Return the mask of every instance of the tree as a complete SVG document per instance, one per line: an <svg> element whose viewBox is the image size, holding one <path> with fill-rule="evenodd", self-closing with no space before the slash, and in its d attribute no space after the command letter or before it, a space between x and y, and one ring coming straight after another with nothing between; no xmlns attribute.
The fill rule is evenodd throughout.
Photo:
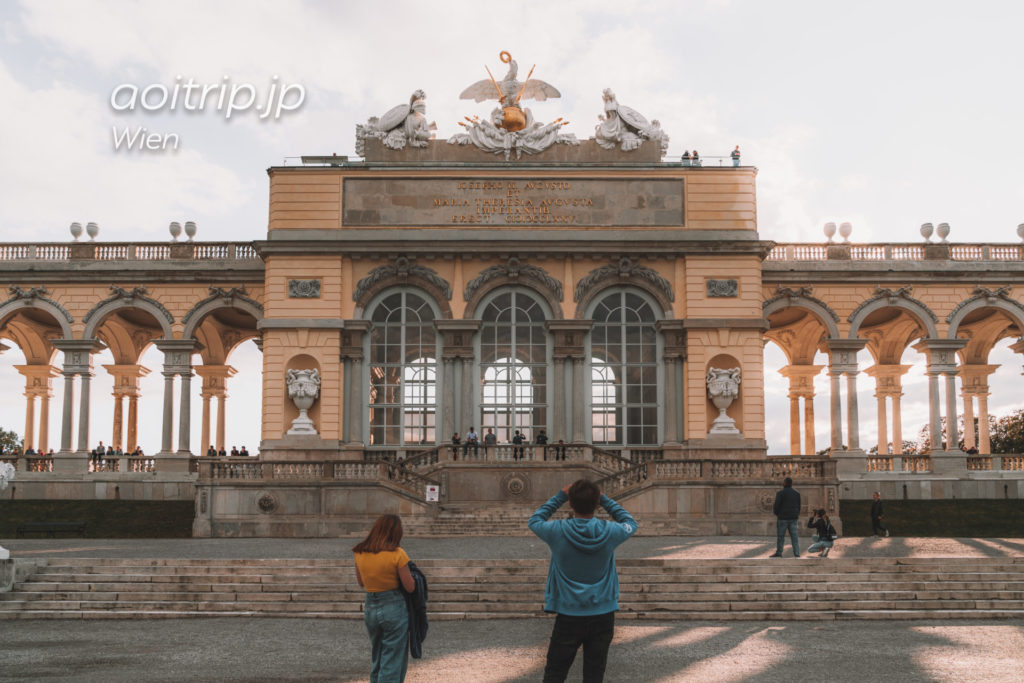
<svg viewBox="0 0 1024 683"><path fill-rule="evenodd" d="M23 446L22 439L13 430L9 431L0 428L0 447L3 451L7 452Z"/></svg>
<svg viewBox="0 0 1024 683"><path fill-rule="evenodd" d="M991 452L1000 454L1011 453L1024 453L1024 409L1019 409L997 419L992 427L990 436Z"/></svg>

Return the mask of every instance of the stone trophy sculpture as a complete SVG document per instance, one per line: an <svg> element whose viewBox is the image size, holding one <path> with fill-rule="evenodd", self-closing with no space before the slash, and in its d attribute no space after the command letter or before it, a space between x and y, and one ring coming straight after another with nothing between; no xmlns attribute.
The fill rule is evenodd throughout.
<svg viewBox="0 0 1024 683"><path fill-rule="evenodd" d="M667 153L669 137L661 128L657 120L649 121L637 111L618 103L614 91L606 88L603 92L604 114L599 116L600 123L595 127L595 142L604 149L612 149L618 144L623 151L637 150L642 144L644 139L659 141L662 157Z"/></svg>
<svg viewBox="0 0 1024 683"><path fill-rule="evenodd" d="M739 385L741 381L741 373L740 368L722 369L712 367L708 370L706 381L708 394L716 408L720 409L720 413L713 423L709 434L737 435L741 434L735 425L735 421L727 415L726 411L738 395Z"/></svg>
<svg viewBox="0 0 1024 683"><path fill-rule="evenodd" d="M307 413L312 406L318 396L321 383L319 369L292 369L287 371L286 382L289 397L300 411L299 416L293 420L291 428L287 431L287 435L314 435L318 433Z"/></svg>
<svg viewBox="0 0 1024 683"><path fill-rule="evenodd" d="M412 147L426 147L429 140L434 138L434 132L437 128L436 122L427 123L425 112L425 92L418 89L411 94L409 103L396 106L380 117L371 117L366 124L356 124L356 153L364 156L365 139L380 139L386 147L396 150L404 149L408 145Z"/></svg>
<svg viewBox="0 0 1024 683"><path fill-rule="evenodd" d="M0 463L0 492L6 489L9 481L15 477L15 467L9 463L3 462L5 463ZM10 552L6 549L0 546L0 560L6 560L10 558Z"/></svg>
<svg viewBox="0 0 1024 683"><path fill-rule="evenodd" d="M466 117L467 123L459 122L467 131L448 138L449 144L473 145L485 152L504 155L506 160L510 160L513 149L517 159L523 154L537 154L556 144L578 145L579 141L571 134L560 134L559 129L568 123L561 118L547 124L535 121L531 110L521 107L520 102L525 99L545 100L562 96L556 88L542 80L529 78L533 72L532 67L525 82L518 81L518 65L506 50L500 53L501 61L509 65L509 69L502 81L496 81L487 68L490 78L478 81L465 89L460 95L460 99L479 101L496 100L499 105L491 112L489 120L476 117Z"/></svg>

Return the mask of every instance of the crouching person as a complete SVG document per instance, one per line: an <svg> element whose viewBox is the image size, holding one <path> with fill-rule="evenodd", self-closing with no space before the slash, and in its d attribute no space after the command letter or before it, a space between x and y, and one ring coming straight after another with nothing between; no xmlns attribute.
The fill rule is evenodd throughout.
<svg viewBox="0 0 1024 683"><path fill-rule="evenodd" d="M807 526L816 530L816 536L814 541L808 549L808 553L818 552L819 557L827 557L834 545L834 541L838 536L836 531L824 509L817 509L809 520Z"/></svg>
<svg viewBox="0 0 1024 683"><path fill-rule="evenodd" d="M547 683L565 681L579 647L583 646L583 682L592 683L603 681L609 647L614 634L614 613L618 610L619 585L615 564L615 548L636 532L638 525L631 515L613 500L603 495L593 482L581 479L564 488L539 508L529 519L528 527L551 548L551 559L545 593L545 612L557 613L548 649L543 681ZM549 521L551 517L568 500L574 514L573 519ZM615 522L597 519L594 514L599 503Z"/></svg>

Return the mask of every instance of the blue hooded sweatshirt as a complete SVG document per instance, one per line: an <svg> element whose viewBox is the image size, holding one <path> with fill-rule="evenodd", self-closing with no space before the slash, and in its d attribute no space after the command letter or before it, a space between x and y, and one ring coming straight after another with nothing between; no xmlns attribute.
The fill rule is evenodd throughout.
<svg viewBox="0 0 1024 683"><path fill-rule="evenodd" d="M548 521L555 511L568 500L568 496L560 491L539 508L529 519L528 525L532 532L548 544L552 553L545 593L545 611L574 616L589 616L618 611L619 585L615 564L615 548L637 531L638 524L628 512L607 496L601 495L600 504L615 521L611 522L597 518Z"/></svg>

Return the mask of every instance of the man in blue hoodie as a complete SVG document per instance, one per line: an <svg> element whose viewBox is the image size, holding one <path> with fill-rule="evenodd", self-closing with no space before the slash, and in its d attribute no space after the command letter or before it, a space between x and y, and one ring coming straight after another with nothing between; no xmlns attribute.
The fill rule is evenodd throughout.
<svg viewBox="0 0 1024 683"><path fill-rule="evenodd" d="M545 593L545 611L557 613L549 645L543 681L547 683L565 681L580 645L584 652L583 679L585 683L603 681L609 647L614 633L614 613L618 610L619 584L615 564L615 548L636 532L638 525L631 515L614 501L601 493L593 482L581 479L564 488L539 508L529 519L528 528L550 546L551 559ZM574 513L572 519L549 521L550 517L568 500ZM597 519L594 515L598 503L606 510L615 522Z"/></svg>

